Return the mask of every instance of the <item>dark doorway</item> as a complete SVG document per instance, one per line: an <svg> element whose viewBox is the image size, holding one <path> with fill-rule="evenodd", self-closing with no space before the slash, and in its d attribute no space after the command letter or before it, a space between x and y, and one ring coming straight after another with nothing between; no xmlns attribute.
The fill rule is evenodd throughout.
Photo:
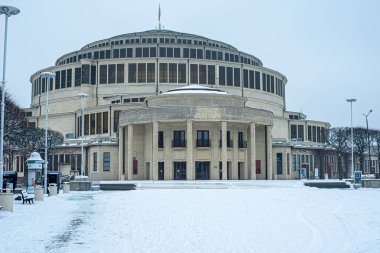
<svg viewBox="0 0 380 253"><path fill-rule="evenodd" d="M175 162L173 163L174 175L174 180L186 180L186 162Z"/></svg>
<svg viewBox="0 0 380 253"><path fill-rule="evenodd" d="M158 162L158 180L164 180L164 162Z"/></svg>
<svg viewBox="0 0 380 253"><path fill-rule="evenodd" d="M195 164L196 170L196 175L195 179L198 180L209 180L210 178L210 162L201 162L197 161Z"/></svg>

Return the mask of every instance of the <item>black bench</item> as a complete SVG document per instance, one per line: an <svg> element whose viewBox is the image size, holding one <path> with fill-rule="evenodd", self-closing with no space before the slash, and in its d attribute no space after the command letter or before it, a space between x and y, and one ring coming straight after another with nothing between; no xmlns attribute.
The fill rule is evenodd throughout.
<svg viewBox="0 0 380 253"><path fill-rule="evenodd" d="M3 207L4 206L0 206L0 211Z"/></svg>
<svg viewBox="0 0 380 253"><path fill-rule="evenodd" d="M34 205L34 196L35 198L34 194L29 194L25 191L23 191L22 190L21 195L23 202L23 204L27 202L30 204L31 204L31 201Z"/></svg>

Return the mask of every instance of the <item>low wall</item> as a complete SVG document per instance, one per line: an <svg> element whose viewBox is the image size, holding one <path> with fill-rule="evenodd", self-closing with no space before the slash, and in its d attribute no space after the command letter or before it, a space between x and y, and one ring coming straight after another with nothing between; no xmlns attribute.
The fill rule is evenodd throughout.
<svg viewBox="0 0 380 253"><path fill-rule="evenodd" d="M362 187L367 188L380 188L380 179L362 179ZM352 185L354 181L353 179L349 179L345 181L352 183Z"/></svg>
<svg viewBox="0 0 380 253"><path fill-rule="evenodd" d="M90 191L91 189L91 181L70 181L70 191Z"/></svg>

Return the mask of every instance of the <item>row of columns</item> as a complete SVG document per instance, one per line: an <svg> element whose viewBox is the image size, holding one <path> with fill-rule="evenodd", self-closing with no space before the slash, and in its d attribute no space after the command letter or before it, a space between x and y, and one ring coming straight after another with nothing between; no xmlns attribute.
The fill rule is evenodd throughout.
<svg viewBox="0 0 380 253"><path fill-rule="evenodd" d="M119 134L119 178L122 179L133 180L133 124L128 124L127 126L120 129ZM249 125L249 130L248 153L245 161L247 164L249 170L247 178L253 180L257 180L256 169L256 124L252 122ZM187 143L186 148L187 178L187 180L195 180L193 145L193 121L189 120L186 123L186 139ZM158 180L158 139L159 123L156 121L152 123L152 160L151 167L149 171L149 179L154 180ZM266 179L275 179L275 175L273 175L272 166L272 126L265 126L266 128L265 144L266 148ZM222 140L221 154L222 170L222 179L227 180L228 161L227 142L227 122L221 122ZM236 174L232 177L237 178L237 168L232 173ZM235 147L236 152L235 157L237 157L237 150ZM125 144L125 137L127 137L127 141Z"/></svg>

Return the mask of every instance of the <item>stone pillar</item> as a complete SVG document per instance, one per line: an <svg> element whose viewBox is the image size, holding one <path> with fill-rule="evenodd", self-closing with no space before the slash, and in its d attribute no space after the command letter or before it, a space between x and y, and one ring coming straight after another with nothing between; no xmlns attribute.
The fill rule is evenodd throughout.
<svg viewBox="0 0 380 253"><path fill-rule="evenodd" d="M119 155L118 159L119 163L119 180L124 180L125 178L123 174L123 161L125 158L124 159L123 149L124 131L124 127L119 127L119 132L118 130L119 138L118 136Z"/></svg>
<svg viewBox="0 0 380 253"><path fill-rule="evenodd" d="M256 128L255 123L250 123L250 133L249 148L250 162L249 160L250 166L250 179L252 180L256 180Z"/></svg>
<svg viewBox="0 0 380 253"><path fill-rule="evenodd" d="M231 133L233 140L232 159L231 178L233 180L238 180L238 141L238 131L235 125L232 129L232 133Z"/></svg>
<svg viewBox="0 0 380 253"><path fill-rule="evenodd" d="M193 122L190 120L189 120L185 123L187 123L186 138L186 162L187 160L186 167L187 171L186 176L187 180L194 180L195 177L195 173L194 169L195 165L193 159Z"/></svg>
<svg viewBox="0 0 380 253"><path fill-rule="evenodd" d="M227 180L227 122L221 122L222 134L222 148L221 152L222 164L222 178L223 180Z"/></svg>
<svg viewBox="0 0 380 253"><path fill-rule="evenodd" d="M266 160L267 166L267 171L268 175L267 176L268 180L272 180L274 179L272 167L272 126L266 126L266 130L267 137L266 135L267 140L266 144L267 148L267 162Z"/></svg>
<svg viewBox="0 0 380 253"><path fill-rule="evenodd" d="M159 126L158 122L153 122L152 132L153 130L152 137L152 163L150 171L150 176L149 176L151 180L158 180L158 163L157 159L158 151L158 128Z"/></svg>
<svg viewBox="0 0 380 253"><path fill-rule="evenodd" d="M128 125L128 129L127 148L127 157L126 161L127 169L127 178L128 180L132 180L133 178L133 153L132 149L133 139L133 126L134 125L130 124Z"/></svg>

